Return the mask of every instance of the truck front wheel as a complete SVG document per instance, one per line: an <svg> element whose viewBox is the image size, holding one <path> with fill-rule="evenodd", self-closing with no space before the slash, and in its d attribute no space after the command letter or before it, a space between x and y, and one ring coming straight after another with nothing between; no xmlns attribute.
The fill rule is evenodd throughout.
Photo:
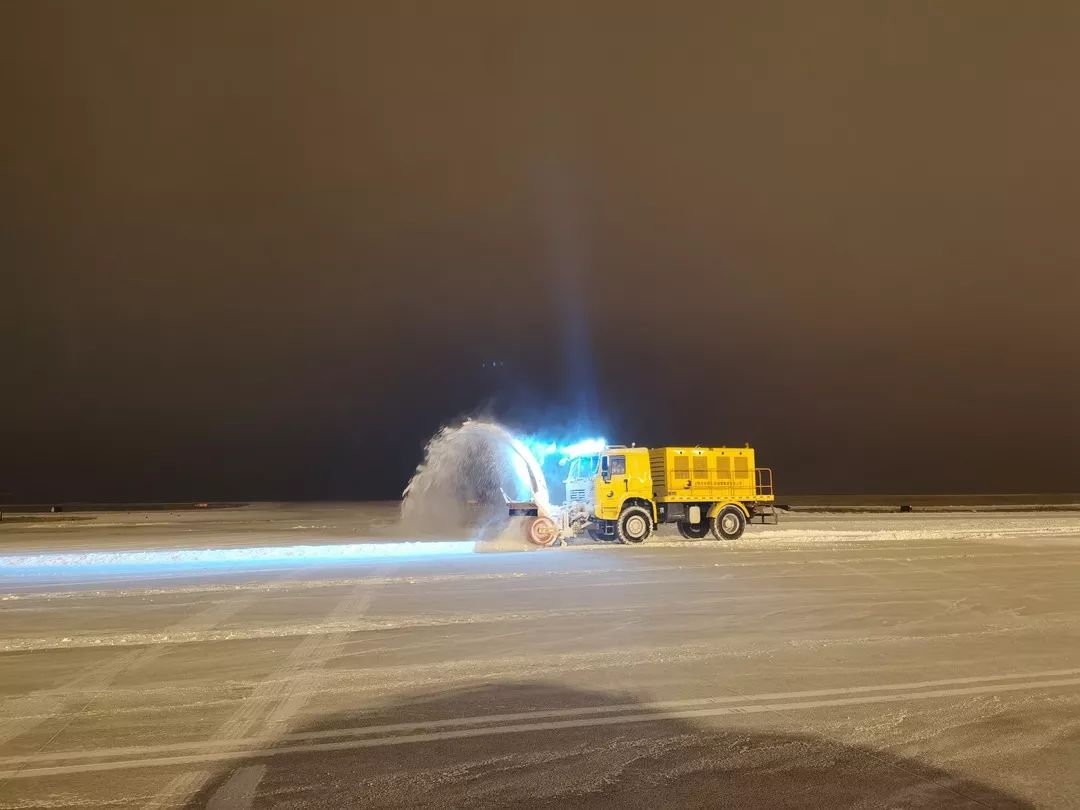
<svg viewBox="0 0 1080 810"><path fill-rule="evenodd" d="M734 540L739 538L745 529L746 521L744 513L736 506L728 506L720 510L712 522L712 534L718 540Z"/></svg>
<svg viewBox="0 0 1080 810"><path fill-rule="evenodd" d="M638 544L644 542L651 533L652 525L651 516L647 510L638 506L632 506L625 509L619 517L616 528L616 533L620 542L626 544Z"/></svg>

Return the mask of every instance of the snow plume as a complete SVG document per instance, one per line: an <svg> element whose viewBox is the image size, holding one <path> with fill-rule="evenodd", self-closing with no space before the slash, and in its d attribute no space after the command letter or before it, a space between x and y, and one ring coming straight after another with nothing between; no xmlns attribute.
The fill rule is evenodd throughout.
<svg viewBox="0 0 1080 810"><path fill-rule="evenodd" d="M405 525L416 531L445 534L449 531L465 531L500 532L509 521L506 500L536 502L542 509L551 512L547 485L540 464L525 443L503 426L494 422L469 419L457 426L443 428L428 442L423 460L403 493L402 518Z"/></svg>

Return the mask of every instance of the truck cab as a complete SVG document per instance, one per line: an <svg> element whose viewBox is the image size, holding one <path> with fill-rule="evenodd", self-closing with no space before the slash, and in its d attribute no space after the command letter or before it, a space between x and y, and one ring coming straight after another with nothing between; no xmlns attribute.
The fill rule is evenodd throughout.
<svg viewBox="0 0 1080 810"><path fill-rule="evenodd" d="M600 457L598 473L594 479L595 505L594 516L601 520L616 520L628 503L637 503L649 511L651 519L655 522L655 510L652 503L652 482L648 450L644 448L611 447Z"/></svg>
<svg viewBox="0 0 1080 810"><path fill-rule="evenodd" d="M634 518L629 521L629 536L624 542L641 542L651 531L656 521L656 510L652 500L652 483L648 448L608 446L601 454L576 457L571 461L565 482L567 497L565 508L569 523L579 530L584 529L595 539L622 539L619 535L619 519L628 508L636 508Z"/></svg>

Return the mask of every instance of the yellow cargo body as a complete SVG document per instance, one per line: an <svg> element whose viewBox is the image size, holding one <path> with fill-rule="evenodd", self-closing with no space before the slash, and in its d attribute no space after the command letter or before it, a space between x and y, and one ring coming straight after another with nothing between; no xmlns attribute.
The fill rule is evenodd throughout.
<svg viewBox="0 0 1080 810"><path fill-rule="evenodd" d="M756 469L753 448L662 447L649 449L650 467L653 489L653 499L657 502L773 502L771 481L762 481L764 471Z"/></svg>

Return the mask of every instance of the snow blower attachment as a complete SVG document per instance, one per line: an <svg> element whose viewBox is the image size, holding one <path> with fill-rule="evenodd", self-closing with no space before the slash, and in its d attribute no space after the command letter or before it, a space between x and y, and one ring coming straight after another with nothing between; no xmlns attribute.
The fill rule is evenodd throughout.
<svg viewBox="0 0 1080 810"><path fill-rule="evenodd" d="M527 540L537 546L551 546L561 539L562 534L555 520L547 514L541 514L541 508L534 502L517 502L506 500L510 517L523 517L527 519L525 523L526 530L525 535Z"/></svg>
<svg viewBox="0 0 1080 810"><path fill-rule="evenodd" d="M674 523L684 539L701 539L711 533L716 540L734 540L741 536L748 522L777 523L771 469L756 467L753 448L727 448L677 447L647 448L612 445L593 455L580 455L571 461L566 484L566 501L562 506L545 509L533 502L507 501L510 516L526 518L526 538L538 546L552 546L584 532L597 542L605 540L631 544L643 543L660 523Z"/></svg>

